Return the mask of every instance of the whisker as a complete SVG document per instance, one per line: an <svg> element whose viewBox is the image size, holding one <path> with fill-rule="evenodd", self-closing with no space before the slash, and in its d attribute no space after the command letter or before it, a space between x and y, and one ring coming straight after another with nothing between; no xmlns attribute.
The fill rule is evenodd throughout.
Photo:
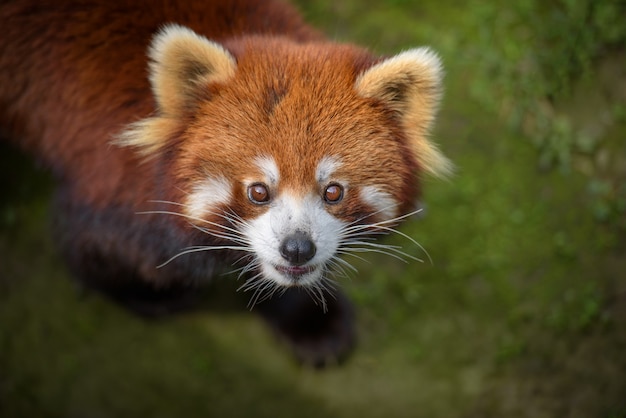
<svg viewBox="0 0 626 418"><path fill-rule="evenodd" d="M277 285L273 281L264 279L260 281L260 284L254 292L252 297L248 304L250 310L259 303L267 299L267 294L264 298L259 299L264 292L269 288Z"/></svg>
<svg viewBox="0 0 626 418"><path fill-rule="evenodd" d="M257 262L259 261L255 260L254 252L250 251L252 252L249 254L245 254L238 258L233 262L233 266L234 265L238 264L246 259L252 259L248 262L247 266L248 265L252 263ZM238 271L240 269L238 269L234 271ZM241 268L245 268L245 265L244 267Z"/></svg>
<svg viewBox="0 0 626 418"><path fill-rule="evenodd" d="M149 200L146 202L151 203L157 203L168 204L183 207L187 207L187 205L183 204L183 203L165 200Z"/></svg>
<svg viewBox="0 0 626 418"><path fill-rule="evenodd" d="M363 250L359 252L373 251L372 249L386 250L390 253L394 253L398 255L406 257L415 261L423 262L423 260L409 254L401 250L402 247L374 243L368 242L355 241L347 242L344 248L349 249L354 249L359 248ZM351 247L355 245L360 245L363 247Z"/></svg>
<svg viewBox="0 0 626 418"><path fill-rule="evenodd" d="M368 245L373 244L365 242L363 237L368 235L393 234L399 235L418 247L427 257L430 263L433 264L433 260L427 250L413 238L401 231L388 225L396 224L399 221L423 211L423 207L416 210L394 218L370 224L350 224L341 230L342 239L345 243L358 238L362 241L359 245ZM402 247L388 245L385 248L417 261L424 262L420 259L398 250ZM376 244L380 246L385 244Z"/></svg>
<svg viewBox="0 0 626 418"><path fill-rule="evenodd" d="M354 252L365 253L367 252L383 254L394 258L403 262L404 264L409 262L402 256L405 256L415 261L422 262L424 261L422 260L404 253L397 254L390 251L386 251L382 249L371 248L357 247L349 247L349 250Z"/></svg>
<svg viewBox="0 0 626 418"><path fill-rule="evenodd" d="M208 229L193 225L194 228L202 232L217 238L219 238L247 245L251 242L243 236L236 236L232 234L224 233L218 233Z"/></svg>
<svg viewBox="0 0 626 418"><path fill-rule="evenodd" d="M260 303L264 302L263 301L271 299L281 287L275 283L272 282L271 290L268 292L266 292L266 295L259 300L258 299L257 304Z"/></svg>
<svg viewBox="0 0 626 418"><path fill-rule="evenodd" d="M349 251L349 248L343 248L343 247L336 250L336 253L348 256L350 256L359 260L363 262L371 264L372 263L368 260L353 253ZM346 261L342 259L337 257L337 261L343 260L344 261ZM350 265L351 269L355 270L357 269Z"/></svg>
<svg viewBox="0 0 626 418"><path fill-rule="evenodd" d="M225 219L234 224L244 225L245 226L249 225L249 223L243 218L237 214L229 208L228 214L218 213L213 213L217 216L219 216Z"/></svg>
<svg viewBox="0 0 626 418"><path fill-rule="evenodd" d="M360 224L358 223L367 218L375 215L388 209L389 209L394 207L398 205L393 205L378 211L372 213L366 216L360 218L348 224L345 228L360 227L367 227L370 225L377 225L397 223L397 222L405 219L419 213L423 211L423 208L420 208L402 215L389 219L380 221L372 224Z"/></svg>
<svg viewBox="0 0 626 418"><path fill-rule="evenodd" d="M432 259L430 255L426 249L419 243L414 239L408 235L398 230L393 228L383 227L378 227L380 228L387 231L391 233L394 233L408 240L422 250L426 255L431 265L434 264Z"/></svg>
<svg viewBox="0 0 626 418"><path fill-rule="evenodd" d="M346 268L354 273L358 273L358 269L351 264L347 261L335 255L330 259L338 265ZM339 254L341 250L340 248L337 252ZM360 258L361 257L355 256L356 258ZM347 254L349 253L344 253Z"/></svg>
<svg viewBox="0 0 626 418"><path fill-rule="evenodd" d="M225 245L227 246L209 246L195 247L191 247L180 252L170 258L166 261L156 267L157 269L163 267L171 262L176 259L184 255L198 252L216 250L224 250L247 251L251 251L250 249L238 246L231 246Z"/></svg>
<svg viewBox="0 0 626 418"><path fill-rule="evenodd" d="M262 275L260 272L249 278L236 290L237 292L241 291L246 292L258 286L260 282L264 281L263 280ZM261 280L256 280L260 278L261 276Z"/></svg>
<svg viewBox="0 0 626 418"><path fill-rule="evenodd" d="M221 228L239 235L241 233L238 230L224 225L201 218L195 217L182 213L170 211L160 210L154 211L146 211L136 212L137 215L144 215L157 214L172 215L181 217L186 219L208 224L216 227Z"/></svg>
<svg viewBox="0 0 626 418"><path fill-rule="evenodd" d="M258 261L254 260L242 268L237 277L237 281L238 280L246 274L251 271L259 267L260 267L260 263Z"/></svg>
<svg viewBox="0 0 626 418"><path fill-rule="evenodd" d="M323 312L327 312L327 307L323 292L320 288L319 283L312 284L314 285L304 287L305 292L309 295L315 304L315 305L322 306Z"/></svg>
<svg viewBox="0 0 626 418"><path fill-rule="evenodd" d="M343 266L334 260L335 256L327 261L328 268L325 267L325 272L327 272L340 277L346 278L351 280L351 278Z"/></svg>
<svg viewBox="0 0 626 418"><path fill-rule="evenodd" d="M370 213L355 220L349 223L348 226L360 223L361 222L366 219L386 211L386 210L394 208L398 206L398 204L393 204L388 206L371 213Z"/></svg>
<svg viewBox="0 0 626 418"><path fill-rule="evenodd" d="M248 258L249 260L244 266L224 272L222 275L226 276L227 275L237 275L236 280L240 279L246 274L251 271L260 266L260 262L254 258L254 255L251 251L251 254L245 254L244 256L240 257L232 263L233 266L239 263Z"/></svg>

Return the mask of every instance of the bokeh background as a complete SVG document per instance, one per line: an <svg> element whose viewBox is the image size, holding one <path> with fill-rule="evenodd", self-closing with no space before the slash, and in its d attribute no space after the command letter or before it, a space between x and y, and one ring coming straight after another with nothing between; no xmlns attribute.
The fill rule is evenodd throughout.
<svg viewBox="0 0 626 418"><path fill-rule="evenodd" d="M499 417L571 417L626 418L626 4L621 0L416 1L298 0L305 18L334 39L362 44L382 54L392 54L413 46L430 45L440 53L446 66L446 94L434 136L458 169L449 181L425 179L426 216L407 222L401 230L417 239L433 261L404 263L385 256L369 256L369 262L354 262L360 273L341 284L357 303L360 343L353 356L344 364L321 371L299 367L258 318L245 310L246 295L237 294L234 277L223 277L207 295L204 309L158 321L144 321L95 295L76 290L56 252L48 212L52 183L47 173L4 142L0 146L0 417ZM398 236L386 241L403 246L407 253L428 260L423 250Z"/></svg>

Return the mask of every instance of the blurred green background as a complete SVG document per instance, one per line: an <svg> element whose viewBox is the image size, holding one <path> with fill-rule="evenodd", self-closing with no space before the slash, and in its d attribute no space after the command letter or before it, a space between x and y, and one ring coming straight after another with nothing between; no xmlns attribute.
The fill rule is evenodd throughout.
<svg viewBox="0 0 626 418"><path fill-rule="evenodd" d="M434 262L405 264L382 255L355 264L361 273L342 284L357 304L360 344L346 364L319 372L298 366L257 317L244 310L245 296L237 294L233 277L224 277L207 297L207 309L155 322L140 320L95 295L78 293L56 252L47 224L51 182L46 173L5 144L0 145L0 172L3 192L0 201L0 417L447 417L626 417L626 23L626 3L621 0L422 1L300 0L298 4L306 19L335 39L363 44L382 54L392 54L412 46L429 45L441 53L446 69L446 94L434 136L458 168L451 181L425 180L426 217L406 223L402 229L422 244ZM403 245L407 253L429 259L409 242L393 236L386 242Z"/></svg>

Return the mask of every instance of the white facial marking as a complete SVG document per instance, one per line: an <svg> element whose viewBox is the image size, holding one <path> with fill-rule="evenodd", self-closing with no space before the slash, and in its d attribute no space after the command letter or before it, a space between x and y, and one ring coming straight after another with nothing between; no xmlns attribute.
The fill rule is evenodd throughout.
<svg viewBox="0 0 626 418"><path fill-rule="evenodd" d="M217 177L204 180L196 184L186 200L185 211L188 216L196 218L201 218L214 207L220 204L228 203L231 198L231 184L223 177Z"/></svg>
<svg viewBox="0 0 626 418"><path fill-rule="evenodd" d="M345 226L344 222L329 214L326 210L320 196L310 194L302 198L284 193L273 201L269 209L262 215L250 222L244 233L249 240L259 260L262 274L267 278L282 286L309 285L320 280L324 272L326 264L334 255L339 245L340 235L339 231ZM302 266L312 270L295 279L278 271L276 267L290 267L290 263L281 256L280 249L284 239L297 231L307 234L316 247L316 252L313 258Z"/></svg>
<svg viewBox="0 0 626 418"><path fill-rule="evenodd" d="M275 161L273 158L265 156L261 157L257 157L255 160L256 165L257 165L263 174L269 185L273 186L277 185L280 179L280 175L279 170Z"/></svg>
<svg viewBox="0 0 626 418"><path fill-rule="evenodd" d="M335 171L341 166L341 162L336 157L325 156L319 161L316 171L316 179L318 183L323 184L327 183L331 178Z"/></svg>
<svg viewBox="0 0 626 418"><path fill-rule="evenodd" d="M360 195L362 200L380 214L384 219L391 219L397 215L398 203L390 194L381 190L375 186L365 186L360 189Z"/></svg>

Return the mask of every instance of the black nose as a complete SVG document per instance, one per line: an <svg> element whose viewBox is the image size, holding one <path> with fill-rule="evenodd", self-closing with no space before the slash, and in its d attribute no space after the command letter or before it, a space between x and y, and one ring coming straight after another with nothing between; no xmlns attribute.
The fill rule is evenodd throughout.
<svg viewBox="0 0 626 418"><path fill-rule="evenodd" d="M301 265L312 259L316 253L316 246L308 236L308 235L302 232L297 232L285 238L280 247L280 252L284 259L288 261L293 265Z"/></svg>

